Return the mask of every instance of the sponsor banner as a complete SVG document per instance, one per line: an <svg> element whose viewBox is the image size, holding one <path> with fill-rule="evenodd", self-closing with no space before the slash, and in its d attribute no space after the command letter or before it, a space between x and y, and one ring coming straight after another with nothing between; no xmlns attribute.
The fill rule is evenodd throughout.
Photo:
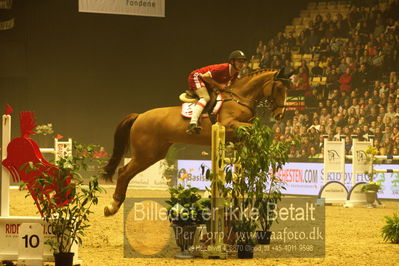
<svg viewBox="0 0 399 266"><path fill-rule="evenodd" d="M286 110L290 111L298 109L299 110L304 110L305 103L303 95L298 97L299 96L292 97L288 96L286 105L288 106Z"/></svg>
<svg viewBox="0 0 399 266"><path fill-rule="evenodd" d="M320 190L324 184L324 176L323 163L299 163L293 162L285 164L282 170L278 172L279 177L286 183L284 194L301 195L318 195ZM211 161L193 160L178 160L178 183L187 185L187 184L205 191L205 187L210 187L210 182L206 180L205 173L202 173L202 169L211 169ZM399 173L386 173L384 174L376 174L374 180L381 183L382 187L382 191L378 193L378 198L395 199L399 199ZM352 186L352 164L345 164L345 185L349 190ZM339 173L330 173L327 178L327 182L332 181L340 181L341 177ZM374 165L374 169L399 169L399 165ZM368 181L367 175L363 174L355 174L355 183Z"/></svg>
<svg viewBox="0 0 399 266"><path fill-rule="evenodd" d="M144 16L161 17L165 17L165 0L79 0L79 12L99 13L114 14L129 15Z"/></svg>
<svg viewBox="0 0 399 266"><path fill-rule="evenodd" d="M205 171L207 170L211 170L212 165L210 160L202 161L204 160L178 160L178 183L185 185L189 184L194 187L196 187L202 190L206 190L206 187L210 188L210 182L206 180ZM204 174L202 172L204 168Z"/></svg>
<svg viewBox="0 0 399 266"><path fill-rule="evenodd" d="M399 173L379 173L374 175L374 181L381 183L382 189L382 191L378 193L378 197L380 198L399 199ZM399 165L397 164L393 165L389 164L383 164L379 165L374 165L374 169L399 169Z"/></svg>
<svg viewBox="0 0 399 266"><path fill-rule="evenodd" d="M164 160L162 160L152 165L145 170L137 174L129 183L129 188L136 189L162 190L168 190L167 182L164 176L165 166L166 164ZM131 158L124 158L124 165L128 164Z"/></svg>

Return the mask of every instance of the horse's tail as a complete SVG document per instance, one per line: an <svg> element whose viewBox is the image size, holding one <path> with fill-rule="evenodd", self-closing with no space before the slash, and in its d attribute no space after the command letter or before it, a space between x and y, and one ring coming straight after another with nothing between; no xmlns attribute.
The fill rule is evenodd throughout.
<svg viewBox="0 0 399 266"><path fill-rule="evenodd" d="M112 181L112 177L122 158L125 154L129 146L129 142L130 130L134 122L137 118L139 114L135 113L131 113L124 118L118 125L115 132L114 137L114 146L113 150L112 155L107 164L103 169L104 170L103 177L105 180Z"/></svg>

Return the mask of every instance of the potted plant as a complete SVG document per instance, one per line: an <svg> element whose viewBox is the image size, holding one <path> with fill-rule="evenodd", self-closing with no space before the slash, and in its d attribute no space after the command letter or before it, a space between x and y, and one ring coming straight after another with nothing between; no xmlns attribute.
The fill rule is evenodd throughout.
<svg viewBox="0 0 399 266"><path fill-rule="evenodd" d="M170 198L166 203L168 204L168 216L174 231L177 245L181 248L181 252L175 256L178 258L192 258L192 256L188 250L193 244L196 233L197 227L205 223L206 217L210 217L209 210L202 203L202 198L199 193L199 189L188 185L185 188L181 183L175 187L169 188Z"/></svg>
<svg viewBox="0 0 399 266"><path fill-rule="evenodd" d="M92 176L85 182L88 186L84 185L84 177L78 172L87 169L86 160L92 158L92 153L94 149L89 148L94 145L87 146L79 145L74 142L73 147L74 154L69 158L62 158L54 164L56 167L49 167L38 176L30 185L28 194L32 195L44 220L52 230L54 237L46 241L54 251L55 265L72 265L74 255L71 251L73 243L82 244L83 237L85 236L85 230L90 226L89 221L89 216L92 212L90 208L98 203L98 193L103 191L99 184L97 176ZM41 165L29 163L25 171L36 171Z"/></svg>
<svg viewBox="0 0 399 266"><path fill-rule="evenodd" d="M371 181L362 186L361 191L365 193L366 195L367 204L368 202L370 207L374 206L372 205L376 199L377 197L377 193L381 188L381 184L377 182ZM372 181L372 178L371 179Z"/></svg>
<svg viewBox="0 0 399 266"><path fill-rule="evenodd" d="M237 239L236 239L238 258L243 259L248 259L253 258L254 248L257 242L257 237L255 232L257 226L255 222L251 221L251 218L244 218L241 220L235 221L233 227L237 235Z"/></svg>
<svg viewBox="0 0 399 266"><path fill-rule="evenodd" d="M237 139L241 140L235 144L230 144L235 151L235 160L230 161L233 165L235 162L234 173L232 165L226 166L226 175L225 179L227 186L220 184L220 189L223 193L224 199L231 195L232 204L233 208L250 209L258 210L258 215L256 219L249 219L246 217L240 220L235 228L239 230L245 229L247 235L256 235L255 230L259 224L263 230L258 235L270 235L270 228L274 219L269 219L269 211L271 207L276 208L277 202L281 200L281 190L285 188L279 177L276 174L287 161L290 144L277 141L273 141L273 133L270 128L262 124L259 119L255 119L252 126L248 127L239 127L236 132ZM247 242L253 245L252 238L246 238L242 239L241 231L237 231L238 235L237 242L240 245ZM261 239L262 244L264 239Z"/></svg>
<svg viewBox="0 0 399 266"><path fill-rule="evenodd" d="M368 177L369 178L369 182L363 185L360 192L364 192L366 196L366 200L369 208L373 208L373 204L377 197L377 192L381 189L381 185L379 182L375 182L374 179L373 167L372 165L375 161L379 162L382 160L376 160L375 157L379 152L377 148L370 145L364 152L368 155L366 161L371 164L371 166L370 171L366 171L365 173Z"/></svg>
<svg viewBox="0 0 399 266"><path fill-rule="evenodd" d="M384 241L390 241L390 242L395 244L399 244L399 214L398 216L395 212L393 215L393 217L387 216L385 216L386 225L381 229L382 234Z"/></svg>

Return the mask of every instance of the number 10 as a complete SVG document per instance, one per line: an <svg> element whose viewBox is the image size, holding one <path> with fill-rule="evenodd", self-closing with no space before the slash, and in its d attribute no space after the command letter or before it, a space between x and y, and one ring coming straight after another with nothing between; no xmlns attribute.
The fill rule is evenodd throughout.
<svg viewBox="0 0 399 266"><path fill-rule="evenodd" d="M28 235L24 235L26 236L22 237L25 241L25 248L29 248L29 247L33 248L37 248L38 247L40 243L40 239L39 238L37 235L31 235L28 239ZM29 242L28 240L29 238Z"/></svg>

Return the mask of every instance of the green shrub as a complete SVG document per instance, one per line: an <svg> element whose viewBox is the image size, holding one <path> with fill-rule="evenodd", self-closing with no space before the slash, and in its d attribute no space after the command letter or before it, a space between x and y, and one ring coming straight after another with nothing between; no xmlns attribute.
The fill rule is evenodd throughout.
<svg viewBox="0 0 399 266"><path fill-rule="evenodd" d="M381 230L384 241L389 241L392 243L394 243L399 244L399 214L398 216L395 212L393 216L394 217L386 216L385 217L386 223L387 223Z"/></svg>

